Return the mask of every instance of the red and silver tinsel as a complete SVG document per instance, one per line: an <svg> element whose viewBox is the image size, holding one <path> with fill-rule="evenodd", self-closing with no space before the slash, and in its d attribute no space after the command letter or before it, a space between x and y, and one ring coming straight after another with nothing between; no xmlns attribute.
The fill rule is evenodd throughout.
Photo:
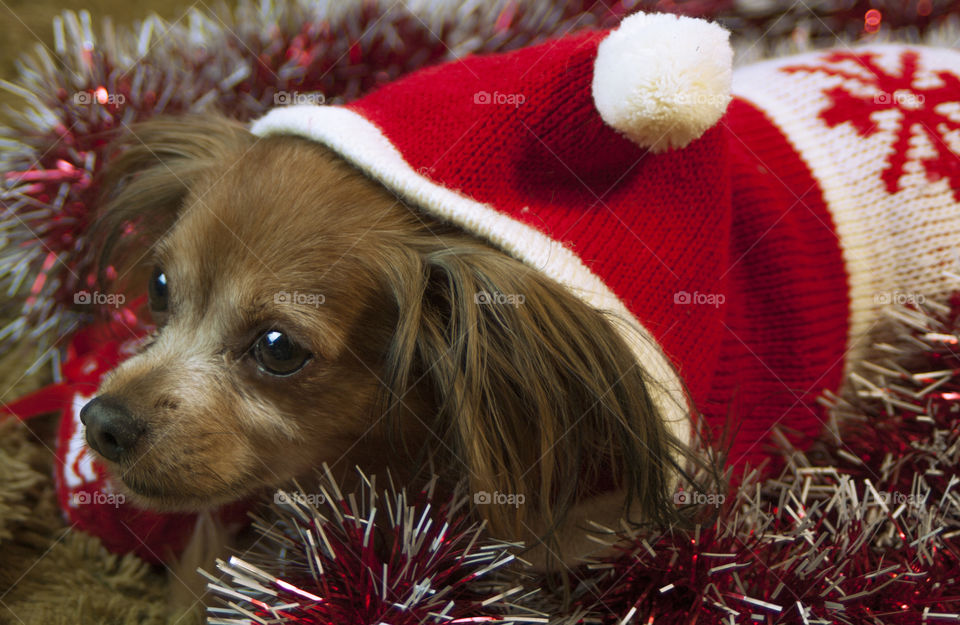
<svg viewBox="0 0 960 625"><path fill-rule="evenodd" d="M303 623L389 623L393 625L440 623L543 623L548 615L519 606L536 593L515 580L511 583L501 572L516 559L511 550L519 545L485 540L482 525L471 520L467 496L462 491L441 504L433 500L433 481L420 492L411 494L392 483L379 491L376 480L361 474L361 488L356 492L343 494L327 468L314 492L277 490L270 516L254 521L263 543L258 552L217 562L223 579L207 573L209 590L226 605L208 609L210 625L225 625L242 622Z"/></svg>
<svg viewBox="0 0 960 625"><path fill-rule="evenodd" d="M806 454L785 444L782 451L787 467L779 477L762 481L748 476L720 507L716 521L689 533L629 537L619 545L622 555L586 568L579 601L603 622L615 623L630 616L643 623L688 623L692 622L825 624L830 623L931 623L960 622L960 351L960 299L959 295L946 305L930 301L919 309L891 308L892 340L877 345L877 355L850 376L850 400L832 397L823 400L832 424Z"/></svg>

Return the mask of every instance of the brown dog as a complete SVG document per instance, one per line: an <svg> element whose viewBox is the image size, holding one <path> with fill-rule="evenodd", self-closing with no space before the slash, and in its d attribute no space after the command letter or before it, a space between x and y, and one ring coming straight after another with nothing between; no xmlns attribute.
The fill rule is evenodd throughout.
<svg viewBox="0 0 960 625"><path fill-rule="evenodd" d="M549 551L532 555L537 560L572 559L592 549L581 529L587 519L613 526L618 520L669 523L676 519L672 472L686 448L667 429L649 399L648 380L610 321L553 281L476 238L414 210L323 147L295 136L256 138L236 122L212 117L149 122L136 130L108 171L108 187L115 189L97 225L104 238L102 263L114 263L146 285L157 330L140 352L110 373L82 414L89 443L138 505L161 510L203 509L272 489L300 476L309 485L314 470L326 461L343 476L355 466L382 475L387 468L404 483L436 470L448 486L466 477L473 492L513 494L512 505L485 505L475 508L495 536L530 541L548 537ZM477 292L521 293L523 306L480 306L474 301Z"/></svg>

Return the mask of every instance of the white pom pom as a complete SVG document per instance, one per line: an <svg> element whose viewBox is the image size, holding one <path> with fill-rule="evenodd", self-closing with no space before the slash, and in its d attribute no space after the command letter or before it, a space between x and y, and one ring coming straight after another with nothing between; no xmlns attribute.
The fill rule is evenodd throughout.
<svg viewBox="0 0 960 625"><path fill-rule="evenodd" d="M722 117L730 101L733 53L729 43L729 33L720 26L698 19L668 14L638 14L628 17L600 43L595 63L592 90L595 105L604 121L642 147L658 152L684 147L699 137Z"/></svg>

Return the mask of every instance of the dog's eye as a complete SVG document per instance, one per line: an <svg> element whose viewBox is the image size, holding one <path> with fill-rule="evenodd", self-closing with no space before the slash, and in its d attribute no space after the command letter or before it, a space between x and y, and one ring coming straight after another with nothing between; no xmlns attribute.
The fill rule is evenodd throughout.
<svg viewBox="0 0 960 625"><path fill-rule="evenodd" d="M262 370L272 375L281 376L290 375L300 370L310 357L310 353L304 348L292 340L283 332L272 330L260 336L253 346L253 356Z"/></svg>
<svg viewBox="0 0 960 625"><path fill-rule="evenodd" d="M160 267L155 268L149 281L148 288L149 305L150 309L153 313L165 313L168 309L168 289L167 278L164 272Z"/></svg>

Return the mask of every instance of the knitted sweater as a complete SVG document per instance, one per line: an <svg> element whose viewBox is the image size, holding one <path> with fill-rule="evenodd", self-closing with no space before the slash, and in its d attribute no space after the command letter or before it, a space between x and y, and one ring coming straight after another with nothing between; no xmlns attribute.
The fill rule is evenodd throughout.
<svg viewBox="0 0 960 625"><path fill-rule="evenodd" d="M740 297L734 296L713 387L743 389L750 412L739 412L746 436L738 436L734 458L756 456L746 445L763 437L770 422L815 435L823 419L813 402L823 389L839 390L845 369L862 359L872 343L872 335L890 304L922 304L926 298L944 296L959 285L943 272L960 269L960 55L955 51L909 46L880 45L852 50L817 52L753 65L734 72L734 100L724 121L732 165L732 223L729 250L736 260L729 277ZM723 402L710 397L706 413L716 416Z"/></svg>

